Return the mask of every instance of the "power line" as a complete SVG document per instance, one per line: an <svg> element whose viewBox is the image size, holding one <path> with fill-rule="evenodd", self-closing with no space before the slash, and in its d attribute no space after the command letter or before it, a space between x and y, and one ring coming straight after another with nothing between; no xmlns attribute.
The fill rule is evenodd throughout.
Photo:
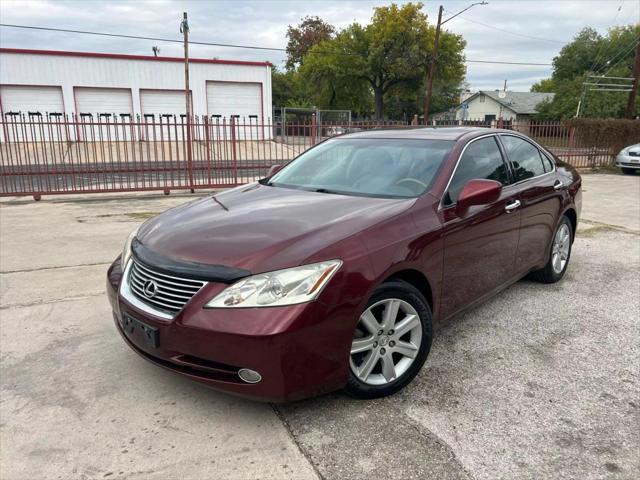
<svg viewBox="0 0 640 480"><path fill-rule="evenodd" d="M640 42L640 38L635 39L629 47L621 51L615 56L610 60L603 65L603 67L610 66L608 70L602 75L604 77L616 66L625 60L624 54L625 55L636 47ZM611 63L613 60L622 55L622 57L616 62L612 64Z"/></svg>
<svg viewBox="0 0 640 480"><path fill-rule="evenodd" d="M182 44L183 40L172 39L157 37L150 37L102 32L89 31L24 25L6 24L0 23L0 27L16 28L78 34L142 40L146 40L158 42L177 43ZM197 45L244 49L286 52L286 48L268 47L247 45L207 42L201 42L189 40L189 44ZM517 62L490 60L474 60L466 59L466 63L497 64L527 66L551 66L552 64L548 63L526 62ZM365 56L361 54L356 54L344 52L320 51L312 51L311 54L328 55Z"/></svg>
<svg viewBox="0 0 640 480"><path fill-rule="evenodd" d="M511 31L504 29L488 24L476 20L472 20L463 16L459 16L458 18L468 22L476 24L495 30L512 35L536 40L565 45L565 44L569 42L557 40L533 36L516 32Z"/></svg>
<svg viewBox="0 0 640 480"><path fill-rule="evenodd" d="M601 42L597 51L593 62L590 68L591 71L598 71L602 66L600 65L601 57L600 59L602 53L602 60L604 60L604 39L601 39ZM616 12L614 19L610 22L609 27L616 21L624 5L625 1L626 0L622 0Z"/></svg>

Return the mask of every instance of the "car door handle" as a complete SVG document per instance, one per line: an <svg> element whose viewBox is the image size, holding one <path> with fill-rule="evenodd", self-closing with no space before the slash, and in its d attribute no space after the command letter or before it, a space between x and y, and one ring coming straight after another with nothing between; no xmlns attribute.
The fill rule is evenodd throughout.
<svg viewBox="0 0 640 480"><path fill-rule="evenodd" d="M519 200L514 200L513 202L509 203L505 206L505 211L508 213L513 211L519 207L520 207L521 203Z"/></svg>
<svg viewBox="0 0 640 480"><path fill-rule="evenodd" d="M553 186L554 190L558 191L566 187L566 186L562 181L558 180L556 180Z"/></svg>

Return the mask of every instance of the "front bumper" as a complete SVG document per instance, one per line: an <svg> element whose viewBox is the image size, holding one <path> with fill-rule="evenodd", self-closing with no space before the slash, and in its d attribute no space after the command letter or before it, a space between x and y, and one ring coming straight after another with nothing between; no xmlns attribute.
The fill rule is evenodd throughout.
<svg viewBox="0 0 640 480"><path fill-rule="evenodd" d="M616 166L623 168L627 168L640 169L640 157L628 155L618 154L616 158Z"/></svg>
<svg viewBox="0 0 640 480"><path fill-rule="evenodd" d="M221 309L202 309L211 293L200 292L171 320L157 318L127 302L118 292L122 276L121 262L117 259L108 270L107 289L117 329L130 347L144 358L158 365L220 390L259 400L278 402L295 400L342 388L347 381L349 352L352 332L357 318L355 305L329 306L319 301L284 307ZM123 318L131 317L156 330L157 346L153 344L141 329L123 329ZM240 379L238 372L242 367L258 371L263 378L259 383L249 384Z"/></svg>

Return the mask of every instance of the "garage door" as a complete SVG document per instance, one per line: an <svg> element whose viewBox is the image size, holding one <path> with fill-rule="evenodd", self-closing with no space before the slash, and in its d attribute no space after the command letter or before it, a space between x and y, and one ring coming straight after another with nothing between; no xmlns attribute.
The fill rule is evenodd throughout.
<svg viewBox="0 0 640 480"><path fill-rule="evenodd" d="M80 132L83 139L108 140L118 140L129 139L131 132L131 125L101 126L94 125L92 130L92 122L108 123L123 122L130 122L132 118L132 100L131 89L109 88L76 87L74 91L76 112L80 119Z"/></svg>
<svg viewBox="0 0 640 480"><path fill-rule="evenodd" d="M186 115L185 96L185 92L178 90L150 90L140 89L140 95L141 109L143 116L143 135L149 139L153 139L155 134L155 139L182 139L183 133L181 115Z"/></svg>
<svg viewBox="0 0 640 480"><path fill-rule="evenodd" d="M34 121L41 120L46 123L46 114L60 114L64 112L63 96L61 87L53 86L0 86L0 103L7 123L2 130L2 140L6 141L7 137L10 141L22 141L24 133L16 124L12 126L11 122L19 117L10 114L15 113L24 114ZM32 129L27 132L27 137L34 140L47 139L64 139L65 129L60 126L44 124ZM62 120L56 116L55 121Z"/></svg>
<svg viewBox="0 0 640 480"><path fill-rule="evenodd" d="M252 83L219 82L209 81L206 89L207 97L207 110L212 122L223 121L229 122L232 116L236 117L238 126L236 128L236 138L247 139L258 139L258 130L257 125L262 124L262 84ZM224 135L230 135L228 128Z"/></svg>
<svg viewBox="0 0 640 480"><path fill-rule="evenodd" d="M12 112L33 113L38 112L42 114L51 113L64 113L63 97L61 87L51 86L0 86L0 99L4 113Z"/></svg>

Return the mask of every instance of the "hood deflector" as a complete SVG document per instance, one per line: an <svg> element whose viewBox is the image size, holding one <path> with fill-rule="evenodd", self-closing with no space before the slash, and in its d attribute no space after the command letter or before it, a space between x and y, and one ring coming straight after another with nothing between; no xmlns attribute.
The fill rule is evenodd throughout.
<svg viewBox="0 0 640 480"><path fill-rule="evenodd" d="M151 250L140 242L137 238L134 238L132 245L132 250L135 257L145 264L162 273L207 281L224 283L228 284L240 279L251 275L251 271L222 265L213 265L201 263L178 260L163 256Z"/></svg>

